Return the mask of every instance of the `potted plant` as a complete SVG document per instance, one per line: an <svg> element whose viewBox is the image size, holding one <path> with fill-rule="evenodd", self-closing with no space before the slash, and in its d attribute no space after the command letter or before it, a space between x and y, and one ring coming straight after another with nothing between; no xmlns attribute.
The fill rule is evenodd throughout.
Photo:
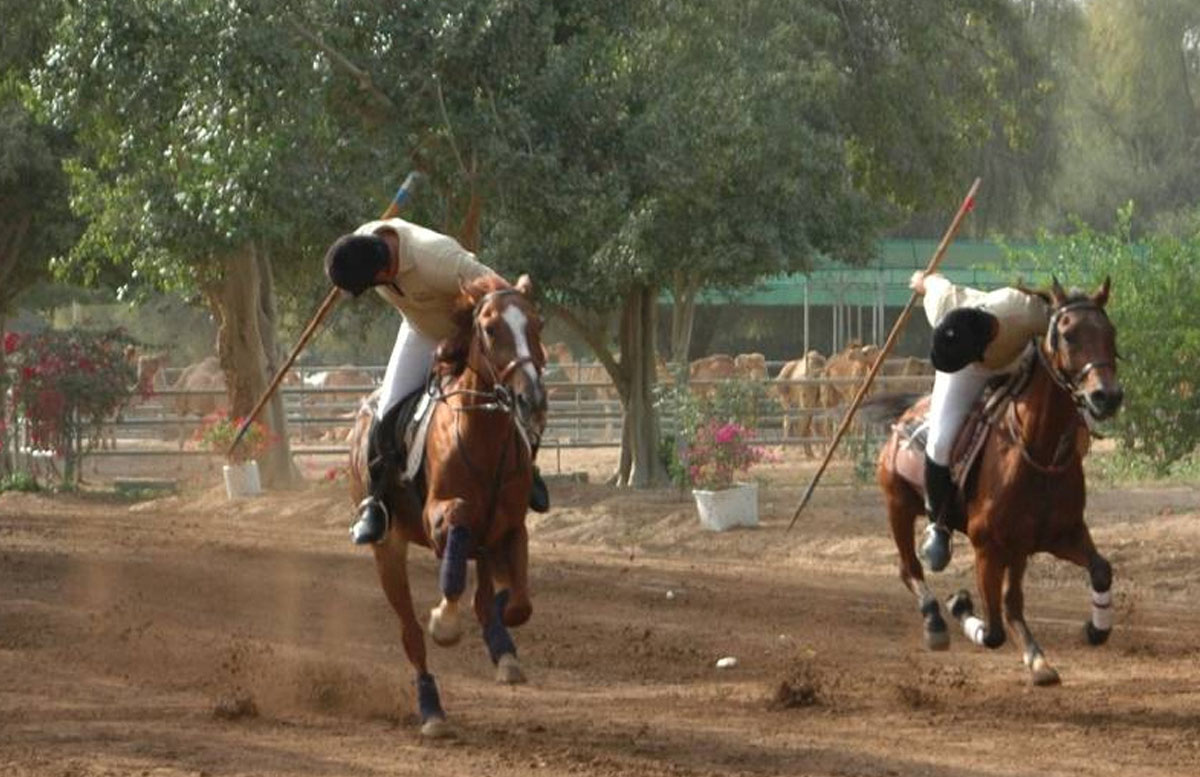
<svg viewBox="0 0 1200 777"><path fill-rule="evenodd" d="M710 420L698 425L681 449L681 461L691 485L702 525L712 530L721 531L738 525L755 526L758 522L758 495L757 484L753 482L739 482L734 478L747 472L751 466L768 458L765 450L752 444L753 431L739 423Z"/></svg>
<svg viewBox="0 0 1200 777"><path fill-rule="evenodd" d="M269 431L265 425L257 420L251 424L237 447L229 452L229 447L244 419L230 419L225 411L219 411L205 417L196 434L196 441L210 451L224 455L227 463L223 466L223 474L227 495L230 499L259 495L262 491L257 459L264 454L272 442Z"/></svg>

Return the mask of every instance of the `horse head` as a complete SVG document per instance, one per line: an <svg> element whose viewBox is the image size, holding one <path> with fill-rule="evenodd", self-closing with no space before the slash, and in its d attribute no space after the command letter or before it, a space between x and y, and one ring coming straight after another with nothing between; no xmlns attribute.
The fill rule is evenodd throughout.
<svg viewBox="0 0 1200 777"><path fill-rule="evenodd" d="M546 413L547 399L542 380L546 357L540 340L542 321L532 301L532 283L527 275L522 275L514 286L503 282L477 283L462 290L470 305L471 324L462 365L476 374L485 386L493 390L500 404L509 404L522 425L527 428Z"/></svg>
<svg viewBox="0 0 1200 777"><path fill-rule="evenodd" d="M1052 311L1042 351L1057 382L1072 394L1077 404L1096 420L1104 420L1115 414L1122 403L1123 392L1116 373L1116 331L1105 311L1110 289L1110 280L1107 276L1097 291L1090 295L1073 290L1068 294L1054 278L1048 297Z"/></svg>

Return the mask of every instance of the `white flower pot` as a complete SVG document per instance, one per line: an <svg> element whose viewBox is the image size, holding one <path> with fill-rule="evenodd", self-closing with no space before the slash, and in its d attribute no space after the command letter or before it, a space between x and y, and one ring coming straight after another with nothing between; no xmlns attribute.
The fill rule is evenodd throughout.
<svg viewBox="0 0 1200 777"><path fill-rule="evenodd" d="M234 499L259 495L262 491L258 465L256 461L250 460L242 463L231 463L224 465L223 470L224 481L228 498Z"/></svg>
<svg viewBox="0 0 1200 777"><path fill-rule="evenodd" d="M738 483L730 488L714 491L696 489L692 491L698 509L701 525L706 528L715 531L723 531L736 526L758 526L758 483Z"/></svg>

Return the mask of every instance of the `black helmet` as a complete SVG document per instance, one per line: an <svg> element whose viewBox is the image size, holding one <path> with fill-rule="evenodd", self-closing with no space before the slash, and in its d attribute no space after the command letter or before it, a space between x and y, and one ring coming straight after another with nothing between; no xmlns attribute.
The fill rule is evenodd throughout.
<svg viewBox="0 0 1200 777"><path fill-rule="evenodd" d="M957 372L971 363L982 360L986 349L993 338L998 324L996 316L979 308L964 307L951 310L934 329L931 353L931 362L937 371L949 373Z"/></svg>
<svg viewBox="0 0 1200 777"><path fill-rule="evenodd" d="M377 235L364 235L350 234L338 238L330 247L323 258L327 275L333 284L357 297L371 287L377 285L376 278L379 272L388 268L390 263L390 250L386 242Z"/></svg>

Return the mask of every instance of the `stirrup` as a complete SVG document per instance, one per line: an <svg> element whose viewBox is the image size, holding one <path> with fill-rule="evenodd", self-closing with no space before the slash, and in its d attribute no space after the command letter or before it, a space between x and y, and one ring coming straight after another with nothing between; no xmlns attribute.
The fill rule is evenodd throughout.
<svg viewBox="0 0 1200 777"><path fill-rule="evenodd" d="M386 538L390 525L390 513L385 503L376 497L368 496L360 502L357 520L349 529L352 542L357 545L378 544Z"/></svg>

